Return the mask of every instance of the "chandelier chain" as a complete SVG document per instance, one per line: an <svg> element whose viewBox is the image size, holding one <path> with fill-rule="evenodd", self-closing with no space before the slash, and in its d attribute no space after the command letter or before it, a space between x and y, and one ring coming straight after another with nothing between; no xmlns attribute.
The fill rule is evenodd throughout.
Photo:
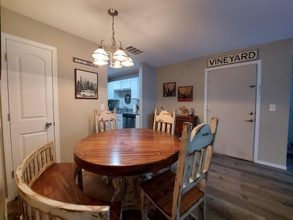
<svg viewBox="0 0 293 220"><path fill-rule="evenodd" d="M116 46L115 36L114 23L114 16L112 16L112 45Z"/></svg>

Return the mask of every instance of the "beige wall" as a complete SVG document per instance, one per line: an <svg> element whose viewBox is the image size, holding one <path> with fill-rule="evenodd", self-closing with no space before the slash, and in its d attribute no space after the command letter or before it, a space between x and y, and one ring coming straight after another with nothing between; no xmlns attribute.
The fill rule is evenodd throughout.
<svg viewBox="0 0 293 220"><path fill-rule="evenodd" d="M4 155L2 141L2 126L0 126L0 219L5 219L5 206L6 190L5 192L6 186L5 178L4 161ZM1 109L0 112L1 114Z"/></svg>
<svg viewBox="0 0 293 220"><path fill-rule="evenodd" d="M207 59L252 49L259 49L259 60L262 60L262 77L261 100L261 115L259 145L259 155L258 159L265 162L283 166L286 166L286 159L289 115L291 78L292 56L292 39L289 39L271 43L229 52L201 58L193 59L188 61L157 68L156 87L157 92L156 99L156 107L162 106L166 109L170 111L184 105L190 109L191 107L195 109L195 114L199 116L201 123L204 119L204 90L205 70L207 67ZM178 102L177 97L163 97L162 84L166 82L176 82L176 86L192 85L194 89L194 97L193 102ZM277 108L276 112L269 112L269 104L276 104Z"/></svg>
<svg viewBox="0 0 293 220"><path fill-rule="evenodd" d="M59 123L60 135L61 157L61 162L73 161L73 148L78 141L83 138L94 132L93 109L96 108L100 109L101 104L105 104L107 108L107 71L106 67L98 68L91 67L75 63L71 60L75 57L91 61L92 59L91 55L98 45L60 30L18 14L6 9L2 8L2 32L52 46L57 48L57 69L58 75ZM96 72L98 73L98 100L75 99L74 92L74 68Z"/></svg>

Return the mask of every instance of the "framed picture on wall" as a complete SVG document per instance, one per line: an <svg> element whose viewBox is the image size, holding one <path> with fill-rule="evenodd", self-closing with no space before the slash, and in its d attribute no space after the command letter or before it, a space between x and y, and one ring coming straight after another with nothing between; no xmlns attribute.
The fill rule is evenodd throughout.
<svg viewBox="0 0 293 220"><path fill-rule="evenodd" d="M98 73L88 71L77 69L75 69L75 98L78 99L98 99Z"/></svg>
<svg viewBox="0 0 293 220"><path fill-rule="evenodd" d="M163 97L171 97L176 96L176 82L171 82L167 83L163 83Z"/></svg>
<svg viewBox="0 0 293 220"><path fill-rule="evenodd" d="M178 87L178 101L181 102L189 101L193 101L193 86L180 86L182 87Z"/></svg>

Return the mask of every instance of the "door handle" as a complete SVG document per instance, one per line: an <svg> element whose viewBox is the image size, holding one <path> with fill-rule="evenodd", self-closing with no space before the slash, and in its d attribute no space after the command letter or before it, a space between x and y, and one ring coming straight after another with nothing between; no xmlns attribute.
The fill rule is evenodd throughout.
<svg viewBox="0 0 293 220"><path fill-rule="evenodd" d="M52 124L52 122L48 122L44 125L46 125L46 127L50 127Z"/></svg>
<svg viewBox="0 0 293 220"><path fill-rule="evenodd" d="M253 122L254 120L250 118L251 119L247 119L244 121L249 122Z"/></svg>

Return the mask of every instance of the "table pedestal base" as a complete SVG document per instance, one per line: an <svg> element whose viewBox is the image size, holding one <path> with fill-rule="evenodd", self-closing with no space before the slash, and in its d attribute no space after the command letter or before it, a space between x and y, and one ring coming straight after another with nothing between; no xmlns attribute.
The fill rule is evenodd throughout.
<svg viewBox="0 0 293 220"><path fill-rule="evenodd" d="M111 201L121 201L122 203L122 209L123 211L128 210L141 210L141 195L140 184L148 179L145 175L138 175L136 176L131 176L115 177L112 181L114 189L114 193ZM146 205L149 212L155 209L153 207L151 202L147 200L146 200Z"/></svg>
<svg viewBox="0 0 293 220"><path fill-rule="evenodd" d="M115 177L112 181L114 189L114 193L111 201L120 201L122 202L123 210L135 209L140 210L141 199L140 192L140 184L147 178L143 175L138 175L136 176L131 176Z"/></svg>

